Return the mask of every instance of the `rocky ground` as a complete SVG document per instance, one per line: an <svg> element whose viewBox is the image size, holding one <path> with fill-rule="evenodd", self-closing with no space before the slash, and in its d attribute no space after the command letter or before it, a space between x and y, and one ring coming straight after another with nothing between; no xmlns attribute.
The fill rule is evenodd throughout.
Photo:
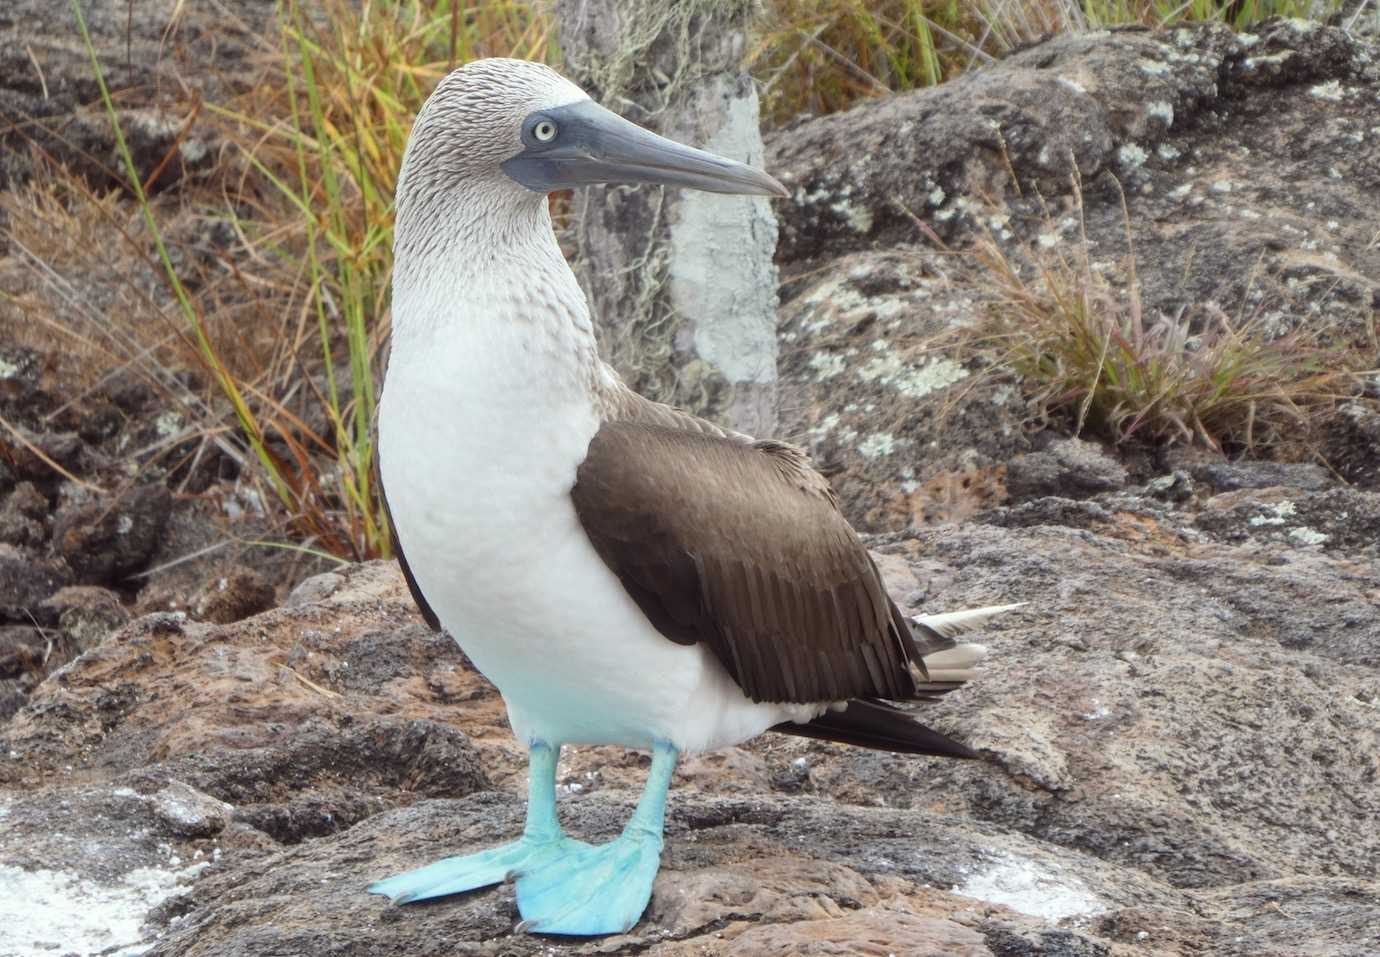
<svg viewBox="0 0 1380 957"><path fill-rule="evenodd" d="M1282 336L1295 332L1356 346L1365 368L1377 367L1376 315L1380 299L1380 77L1376 48L1333 29L1296 21L1272 21L1250 35L1215 27L1183 28L1160 36L1138 30L1055 38L945 86L877 101L843 114L804 121L769 138L767 164L795 194L782 208L782 428L833 470L833 481L862 525L878 532L962 516L1005 494L1001 471L1014 455L1039 450L1049 434L1030 427L1031 411L1019 383L984 358L973 337L992 296L990 269L954 251L985 241L1028 270L1087 255L1091 271L1123 289L1136 278L1146 316L1186 318L1197 333L1225 318ZM1345 394L1312 449L1286 450L1291 458L1317 457L1350 483L1379 488L1380 379ZM1138 479L1171 471L1193 452L1124 446L1117 455Z"/></svg>
<svg viewBox="0 0 1380 957"><path fill-rule="evenodd" d="M1220 466L1188 479L1190 495L1175 502L1153 483L1077 500L1048 495L875 544L894 594L908 606L942 610L985 602L1028 601L983 637L993 654L981 681L930 710L930 719L982 750L984 761L960 765L775 737L685 763L672 796L667 857L648 917L631 935L575 945L515 934L512 892L502 888L424 907L396 908L363 892L368 881L433 857L490 844L521 828L522 765L497 696L449 641L422 626L392 565L372 564L307 580L281 608L223 627L160 613L131 623L48 679L3 731L3 873L36 920L18 954L67 940L98 941L107 911L61 916L71 895L89 896L126 915L108 943L139 940L132 911L153 906L145 930L156 954L445 953L539 954L560 950L615 953L1366 954L1376 953L1380 726L1380 570L1374 556L1380 497L1333 486L1319 471ZM559 779L571 830L599 838L614 833L635 799L646 758L620 750L567 751Z"/></svg>
<svg viewBox="0 0 1380 957"><path fill-rule="evenodd" d="M132 375L118 375L89 388L76 383L61 356L16 346L0 346L0 510L0 721L14 714L41 680L139 614L154 611L180 611L199 621L232 622L272 607L302 557L244 545L258 536L274 537L257 492L232 481L239 469L149 386Z"/></svg>
<svg viewBox="0 0 1380 957"><path fill-rule="evenodd" d="M185 612L197 620L229 622L269 608L318 563L298 554L246 544L285 537L264 502L264 488L242 480L247 457L218 435L224 411L212 408L205 372L177 362L160 311L170 298L151 259L126 239L106 191L121 180L112 131L69 6L21 0L0 9L0 722L12 715L41 680L133 617L156 610ZM194 104L243 85L246 61L261 44L272 3L242 0L214 14L169 11L159 2L83 3L108 83L119 92L121 124L141 174L155 192L193 184L215 165L214 129L181 130L181 117L195 115ZM197 246L216 231L203 225L174 234L174 254L183 265L209 254ZM85 203L54 169L59 164L96 193Z"/></svg>
<svg viewBox="0 0 1380 957"><path fill-rule="evenodd" d="M518 935L510 888L401 909L363 891L370 881L435 857L496 844L521 828L523 767L498 696L450 641L423 626L393 566L374 562L299 580L303 569L167 562L200 551L250 511L234 462L184 435L159 396L124 378L80 383L60 350L0 348L0 952L0 954L314 955L549 954L1375 955L1380 949L1380 419L1370 385L1342 398L1311 461L1228 459L1197 450L1109 447L1032 426L1019 384L982 366L953 336L984 309L982 286L957 250L987 234L1016 251L1088 240L1094 260L1125 261L1128 218L1148 310L1251 309L1286 330L1306 324L1364 349L1380 304L1380 50L1331 29L1277 21L1249 37L1209 28L1054 39L938 90L901 96L775 133L769 163L796 192L782 208L783 421L831 472L900 603L915 611L1025 601L980 637L993 651L981 680L927 709L926 718L981 751L977 763L916 759L773 736L682 764L670 802L666 858L647 917L629 935L582 943ZM574 833L610 837L636 800L646 756L614 749L567 749L560 770L562 809ZM90 95L59 81L70 47L38 46L47 92L0 53L0 104L55 117ZM185 49L235 60L250 34L232 31L220 46L190 18ZM125 57L133 81L158 87L154 56ZM32 173L15 152L0 167L17 182ZM161 26L131 38L141 52L155 51ZM1074 197L1066 157L1082 176Z"/></svg>

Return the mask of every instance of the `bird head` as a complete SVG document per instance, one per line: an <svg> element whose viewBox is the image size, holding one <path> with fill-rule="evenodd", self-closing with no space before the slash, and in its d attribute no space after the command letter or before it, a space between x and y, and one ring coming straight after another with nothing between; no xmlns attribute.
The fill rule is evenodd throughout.
<svg viewBox="0 0 1380 957"><path fill-rule="evenodd" d="M655 135L593 102L583 90L546 66L528 61L494 58L473 61L446 75L420 111L409 142L399 186L416 177L438 186L438 178L457 186L466 181L481 181L490 188L507 184L534 197L559 189L596 184L664 184L721 193L787 196L785 188L768 174L744 164Z"/></svg>

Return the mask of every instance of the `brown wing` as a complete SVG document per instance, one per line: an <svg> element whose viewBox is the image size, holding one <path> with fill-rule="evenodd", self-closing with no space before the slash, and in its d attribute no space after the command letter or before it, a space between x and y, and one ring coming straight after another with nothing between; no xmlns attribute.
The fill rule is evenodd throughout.
<svg viewBox="0 0 1380 957"><path fill-rule="evenodd" d="M572 493L577 513L596 550L656 628L670 640L684 644L707 642L746 694L757 701L814 702L856 698L907 698L916 692L910 661L920 664L906 622L889 598L865 547L841 515L826 483L798 451L777 443L745 441L646 422L608 422L596 433Z"/></svg>

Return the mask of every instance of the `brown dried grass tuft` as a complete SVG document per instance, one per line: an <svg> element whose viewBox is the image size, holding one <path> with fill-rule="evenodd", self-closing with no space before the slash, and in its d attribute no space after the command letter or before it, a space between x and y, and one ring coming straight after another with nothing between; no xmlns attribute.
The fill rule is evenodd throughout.
<svg viewBox="0 0 1380 957"><path fill-rule="evenodd" d="M1261 317L1231 317L1209 304L1171 316L1145 314L1127 220L1128 255L1111 270L1093 267L1084 235L1071 251L1029 243L1010 253L990 232L978 241L971 254L979 272L978 289L988 304L986 323L977 335L1001 364L1018 372L1038 419L1066 419L1076 435L1088 431L1116 443L1139 441L1150 445L1201 444L1221 452L1272 449L1291 456L1307 455L1315 446L1316 426L1356 391L1359 352L1345 343L1332 343L1308 327L1277 335ZM1081 193L1073 190L1081 220Z"/></svg>

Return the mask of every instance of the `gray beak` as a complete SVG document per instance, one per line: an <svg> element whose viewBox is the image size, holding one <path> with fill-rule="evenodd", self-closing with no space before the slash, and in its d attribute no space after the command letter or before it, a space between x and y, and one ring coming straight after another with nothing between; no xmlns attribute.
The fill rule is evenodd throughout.
<svg viewBox="0 0 1380 957"><path fill-rule="evenodd" d="M501 164L506 174L531 190L544 193L563 188L597 184L650 183L686 187L710 192L785 197L790 194L777 180L758 169L657 136L591 101L583 101L558 108L534 113L524 121L522 135L525 151Z"/></svg>

